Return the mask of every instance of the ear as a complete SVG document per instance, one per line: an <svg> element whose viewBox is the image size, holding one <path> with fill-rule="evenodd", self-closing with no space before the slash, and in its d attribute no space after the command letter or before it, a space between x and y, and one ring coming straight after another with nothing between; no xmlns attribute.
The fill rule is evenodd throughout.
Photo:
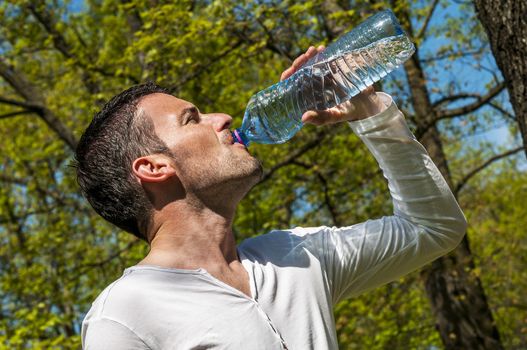
<svg viewBox="0 0 527 350"><path fill-rule="evenodd" d="M176 175L175 169L170 159L164 155L157 154L155 155L151 155L138 158L133 162L132 168L134 173L141 181L154 183L155 182L162 182L175 175Z"/></svg>

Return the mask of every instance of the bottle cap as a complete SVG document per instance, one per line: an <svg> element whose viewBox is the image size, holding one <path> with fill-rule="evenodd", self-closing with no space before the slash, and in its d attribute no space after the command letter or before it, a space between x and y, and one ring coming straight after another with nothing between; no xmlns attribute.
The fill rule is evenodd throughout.
<svg viewBox="0 0 527 350"><path fill-rule="evenodd" d="M241 143L242 145L246 146L245 143L244 143L242 138L239 134L236 128L232 133L233 137L235 142Z"/></svg>

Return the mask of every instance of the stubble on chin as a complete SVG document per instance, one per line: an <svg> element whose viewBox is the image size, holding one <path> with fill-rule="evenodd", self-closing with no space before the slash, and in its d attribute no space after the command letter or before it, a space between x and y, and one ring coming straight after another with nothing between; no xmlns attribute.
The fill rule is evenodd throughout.
<svg viewBox="0 0 527 350"><path fill-rule="evenodd" d="M246 157L237 157L231 158L228 166L232 172L234 176L242 181L246 181L252 179L253 185L257 183L262 179L263 175L263 168L261 162L256 158L252 156Z"/></svg>
<svg viewBox="0 0 527 350"><path fill-rule="evenodd" d="M208 179L208 181L204 181L193 190L198 194L201 194L210 198L222 198L220 205L226 204L226 198L236 198L241 199L262 179L263 173L263 168L260 161L256 158L251 156L245 157L231 157L226 161L215 163L216 167L208 168L211 169L215 168L212 173L203 172L195 177Z"/></svg>
<svg viewBox="0 0 527 350"><path fill-rule="evenodd" d="M206 160L197 158L192 162L186 165L185 177L191 181L186 182L189 190L198 192L211 190L219 187L224 189L229 188L230 191L249 189L260 181L263 175L263 168L260 161L256 158L248 154L226 152L214 157L212 157Z"/></svg>

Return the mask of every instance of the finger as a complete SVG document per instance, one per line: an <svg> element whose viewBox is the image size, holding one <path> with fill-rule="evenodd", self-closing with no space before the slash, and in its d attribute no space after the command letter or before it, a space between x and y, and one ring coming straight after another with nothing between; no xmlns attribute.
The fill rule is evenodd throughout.
<svg viewBox="0 0 527 350"><path fill-rule="evenodd" d="M340 122L344 119L343 115L337 110L333 109L326 109L328 110L309 111L305 112L302 116L302 122L306 124L312 124L318 126L328 124L332 124Z"/></svg>
<svg viewBox="0 0 527 350"><path fill-rule="evenodd" d="M288 78L297 71L300 66L305 62L305 54L303 54L297 58L293 63L291 67L287 68L282 74L280 79L281 81L286 79Z"/></svg>
<svg viewBox="0 0 527 350"><path fill-rule="evenodd" d="M291 67L287 69L281 74L280 81L282 81L290 77L293 73L294 72Z"/></svg>
<svg viewBox="0 0 527 350"><path fill-rule="evenodd" d="M293 61L292 67L297 68L295 69L299 68L316 53L314 46L310 46L306 52Z"/></svg>
<svg viewBox="0 0 527 350"><path fill-rule="evenodd" d="M304 55L304 61L299 65L301 66L303 65L309 60L318 54L318 50L313 46L310 46L309 48Z"/></svg>
<svg viewBox="0 0 527 350"><path fill-rule="evenodd" d="M309 58L310 58L317 54L317 50L314 46L310 46L306 51L305 55Z"/></svg>
<svg viewBox="0 0 527 350"><path fill-rule="evenodd" d="M317 51L314 46L310 46L306 52L298 57L293 61L292 66L287 69L281 74L280 81L284 80L288 78L298 70L304 64L312 57L317 53Z"/></svg>

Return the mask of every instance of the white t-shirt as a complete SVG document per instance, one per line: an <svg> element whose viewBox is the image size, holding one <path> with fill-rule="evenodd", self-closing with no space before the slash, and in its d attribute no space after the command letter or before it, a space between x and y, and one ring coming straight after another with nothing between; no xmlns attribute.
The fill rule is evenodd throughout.
<svg viewBox="0 0 527 350"><path fill-rule="evenodd" d="M238 248L239 257L250 278L251 298L215 278L202 269L194 270L169 269L150 266L135 266L125 270L123 276L106 288L94 302L82 325L82 339L84 350L167 349L236 349L250 350L283 349L338 349L333 312L333 307L337 302L389 282L418 268L455 248L462 238L466 229L465 218L442 176L424 149L411 134L401 113L388 95L380 93L381 98L388 108L376 116L350 123L354 131L365 143L377 160L388 181L394 207L394 215L346 227L299 228L272 232L245 240Z"/></svg>

